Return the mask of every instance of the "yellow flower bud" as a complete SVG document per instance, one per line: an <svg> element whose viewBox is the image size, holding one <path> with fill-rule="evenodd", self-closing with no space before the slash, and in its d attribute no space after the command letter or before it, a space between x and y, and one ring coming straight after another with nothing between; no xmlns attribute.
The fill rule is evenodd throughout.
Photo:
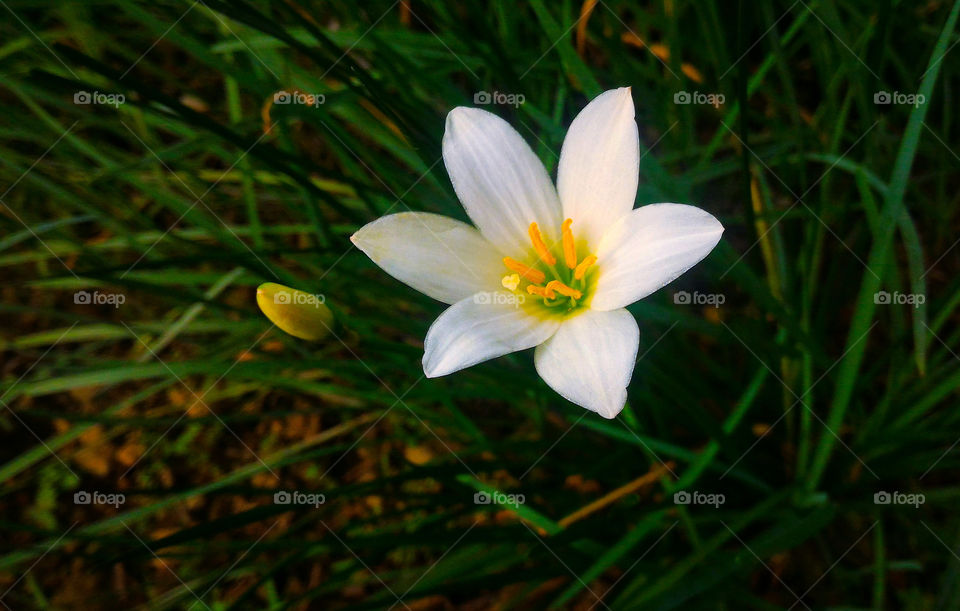
<svg viewBox="0 0 960 611"><path fill-rule="evenodd" d="M279 328L292 336L311 341L320 339L329 333L334 323L333 313L325 304L325 296L312 294L275 283L264 283L257 288L257 303L264 315Z"/></svg>

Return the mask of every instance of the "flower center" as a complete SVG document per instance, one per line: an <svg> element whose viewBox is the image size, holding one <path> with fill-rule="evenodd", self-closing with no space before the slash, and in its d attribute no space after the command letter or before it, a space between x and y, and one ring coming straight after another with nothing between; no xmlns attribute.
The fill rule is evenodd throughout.
<svg viewBox="0 0 960 611"><path fill-rule="evenodd" d="M558 263L558 257L554 255L544 241L542 235L536 222L531 223L528 231L537 260L531 266L509 257L503 259L505 266L513 273L504 276L501 282L503 287L511 291L517 291L522 282L526 283L525 289L526 293L539 299L544 306L570 311L581 305L590 288L589 273L597 258L594 254L588 254L578 261L578 247L571 229L572 219L566 219L561 226L561 247L559 253L562 263Z"/></svg>

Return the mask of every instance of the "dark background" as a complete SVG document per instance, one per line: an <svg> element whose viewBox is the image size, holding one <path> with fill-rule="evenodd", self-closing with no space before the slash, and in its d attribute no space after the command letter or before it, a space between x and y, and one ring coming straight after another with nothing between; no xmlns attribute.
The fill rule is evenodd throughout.
<svg viewBox="0 0 960 611"><path fill-rule="evenodd" d="M464 2L414 1L53 2L2 0L0 9L0 291L0 601L9 608L123 608L582 609L955 609L960 605L957 505L960 361L958 210L958 3L873 1ZM727 227L719 247L690 273L631 308L643 335L627 408L611 422L565 402L538 380L529 353L507 356L442 379L425 380L420 365L424 332L444 307L391 279L348 243L357 227L390 212L421 209L464 218L439 157L445 114L481 92L499 92L523 103L484 105L517 127L553 174L566 126L603 89L632 86L643 153L637 205L673 200L705 208ZM313 344L284 335L257 311L255 287L269 281L324 295L338 322L333 335ZM480 490L522 496L523 505L474 504ZM272 104L281 92L324 95L322 105ZM320 506L275 503L279 491L325 496ZM682 304L678 290L724 303Z"/></svg>

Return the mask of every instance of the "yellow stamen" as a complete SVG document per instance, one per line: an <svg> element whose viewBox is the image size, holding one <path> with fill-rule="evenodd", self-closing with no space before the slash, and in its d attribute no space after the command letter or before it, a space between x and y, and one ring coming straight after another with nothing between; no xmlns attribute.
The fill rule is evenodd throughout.
<svg viewBox="0 0 960 611"><path fill-rule="evenodd" d="M557 280L553 280L546 284L545 290L550 292L555 291L565 296L574 298L575 299L580 299L582 295L581 291L572 288Z"/></svg>
<svg viewBox="0 0 960 611"><path fill-rule="evenodd" d="M574 273L574 277L577 281L583 279L587 269L596 262L597 258L595 255L590 255L577 265Z"/></svg>
<svg viewBox="0 0 960 611"><path fill-rule="evenodd" d="M528 285L527 290L529 294L539 296L545 298L553 299L557 296L553 291L543 287L532 285Z"/></svg>
<svg viewBox="0 0 960 611"><path fill-rule="evenodd" d="M572 219L567 218L562 225L562 243L565 262L568 268L573 269L577 267L577 258L574 241L574 237L570 226L572 223Z"/></svg>
<svg viewBox="0 0 960 611"><path fill-rule="evenodd" d="M555 257L549 252L543 240L539 229L536 222L530 224L528 232L532 242L534 249L542 261L548 265L554 265L556 261Z"/></svg>
<svg viewBox="0 0 960 611"><path fill-rule="evenodd" d="M532 283L537 284L544 282L546 278L544 273L539 270L529 267L509 257L505 257L503 261L506 267L512 271L516 272L522 277Z"/></svg>
<svg viewBox="0 0 960 611"><path fill-rule="evenodd" d="M520 282L520 278L519 274L515 274L507 275L503 277L501 283L503 287L511 291L515 291Z"/></svg>

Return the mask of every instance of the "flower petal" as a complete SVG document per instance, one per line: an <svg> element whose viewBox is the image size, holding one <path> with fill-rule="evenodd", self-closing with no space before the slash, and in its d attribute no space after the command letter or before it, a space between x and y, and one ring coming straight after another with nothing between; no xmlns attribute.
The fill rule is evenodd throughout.
<svg viewBox="0 0 960 611"><path fill-rule="evenodd" d="M351 241L385 271L396 279L433 298L449 304L453 304L481 290L492 290L499 287L502 275L506 272L498 252L476 229L465 223L436 214L416 212L405 212L382 217L364 226L351 237Z"/></svg>
<svg viewBox="0 0 960 611"><path fill-rule="evenodd" d="M583 236L591 247L595 248L608 226L629 212L633 207L637 192L639 168L639 140L630 88L621 88L603 93L588 104L573 121L563 143L558 170L557 187L565 218L573 218L575 231L578 237Z"/></svg>
<svg viewBox="0 0 960 611"><path fill-rule="evenodd" d="M424 371L427 377L439 377L496 357L535 346L547 340L556 330L560 324L557 319L546 319L530 314L522 304L524 296L500 291L496 292L481 292L458 302L443 312L431 326L426 336L423 363Z"/></svg>
<svg viewBox="0 0 960 611"><path fill-rule="evenodd" d="M516 258L532 250L528 230L530 223L536 221L550 243L558 239L560 223L560 206L555 189L544 167L521 136L503 120L488 112L476 108L457 107L448 114L443 142L444 161L453 186L468 215L484 236L501 250L502 254Z"/></svg>
<svg viewBox="0 0 960 611"><path fill-rule="evenodd" d="M558 331L535 351L535 363L538 373L551 387L568 400L609 419L614 418L624 407L627 396L627 387L633 374L639 343L639 328L633 316L623 309L606 312L588 310L562 323Z"/></svg>
<svg viewBox="0 0 960 611"><path fill-rule="evenodd" d="M722 225L709 213L693 206L671 203L650 204L635 210L612 225L602 238L597 253L599 270L598 281L590 307L599 310L612 310L624 307L650 294L669 283L705 257L717 244L723 231Z"/></svg>

